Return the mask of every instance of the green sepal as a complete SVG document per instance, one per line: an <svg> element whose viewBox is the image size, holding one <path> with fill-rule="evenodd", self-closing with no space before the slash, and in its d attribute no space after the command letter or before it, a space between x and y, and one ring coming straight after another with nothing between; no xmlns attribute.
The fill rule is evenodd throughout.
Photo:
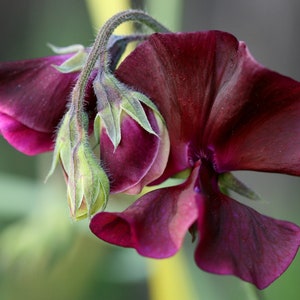
<svg viewBox="0 0 300 300"><path fill-rule="evenodd" d="M121 140L121 121L123 112L127 114L141 126L145 130L151 134L157 135L153 129L148 119L142 104L146 105L153 111L163 120L163 118L152 101L144 95L127 87L116 79L113 74L104 71L100 71L94 82L94 90L97 97L97 103L98 113L94 124L94 128L97 141L100 135L102 127L104 126L115 150L117 148Z"/></svg>
<svg viewBox="0 0 300 300"><path fill-rule="evenodd" d="M52 175L59 160L62 165L65 175L67 186L68 201L72 217L76 220L79 220L90 216L100 209L104 209L108 200L109 190L109 181L105 172L96 159L93 152L90 147L88 141L87 132L88 120L86 114L83 114L79 120L76 114L73 106L70 106L62 121L58 131L56 141L51 168L47 176L46 180Z"/></svg>
<svg viewBox="0 0 300 300"><path fill-rule="evenodd" d="M136 97L134 97L137 92L134 93L129 91L129 93L124 96L121 102L121 108L130 116L144 129L148 132L152 134L156 135L155 131L153 130L141 103Z"/></svg>
<svg viewBox="0 0 300 300"><path fill-rule="evenodd" d="M97 98L97 102L98 112L94 123L94 127L96 140L99 140L101 132L102 126L104 126L111 141L116 149L121 139L121 127L120 123L121 115L121 109L117 102L119 95L116 91L113 90L113 86L109 85L109 80L107 84L102 84L98 76L94 82L94 88ZM107 80L104 81L107 82Z"/></svg>
<svg viewBox="0 0 300 300"><path fill-rule="evenodd" d="M73 149L72 158L73 163L68 178L68 199L72 217L76 220L80 220L89 217L99 210L103 210L106 206L109 193L109 181L105 172L97 161L89 146L84 143L81 143Z"/></svg>
<svg viewBox="0 0 300 300"><path fill-rule="evenodd" d="M135 98L136 99L140 102L146 105L147 106L158 115L163 122L164 124L165 122L163 117L154 103L145 95L139 92L131 90L131 97Z"/></svg>
<svg viewBox="0 0 300 300"><path fill-rule="evenodd" d="M82 52L80 51L75 54L67 60L65 61L60 65L59 66L53 65L53 67L62 73L69 73L79 71L82 69L87 59L87 53L83 51Z"/></svg>
<svg viewBox="0 0 300 300"><path fill-rule="evenodd" d="M251 200L261 200L261 197L256 193L237 178L231 173L227 172L229 173L224 173L220 175L219 174L219 179L218 183L221 190L224 194L228 194L228 190L230 190L242 196Z"/></svg>
<svg viewBox="0 0 300 300"><path fill-rule="evenodd" d="M79 44L72 45L65 47L59 47L49 44L48 44L52 51L56 53L57 54L65 54L74 53L74 55L72 56L61 64L62 65L56 66L58 65L53 65L53 67L62 73L69 73L79 71L82 69L87 59L88 54L83 46Z"/></svg>
<svg viewBox="0 0 300 300"><path fill-rule="evenodd" d="M94 135L96 143L99 144L100 142L100 137L102 125L101 120L100 114L99 116L98 112L94 120L94 126L93 124L94 130Z"/></svg>
<svg viewBox="0 0 300 300"><path fill-rule="evenodd" d="M75 129L74 119L71 115L72 113L70 109L64 116L62 120L57 134L53 156L52 163L49 171L46 177L45 181L47 181L54 172L57 165L60 159L63 166L65 172L69 171L72 144L71 141L75 139L76 130Z"/></svg>

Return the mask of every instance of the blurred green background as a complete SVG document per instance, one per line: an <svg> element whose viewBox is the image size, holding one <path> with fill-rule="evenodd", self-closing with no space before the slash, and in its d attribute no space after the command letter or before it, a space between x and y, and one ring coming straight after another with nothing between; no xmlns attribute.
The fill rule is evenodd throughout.
<svg viewBox="0 0 300 300"><path fill-rule="evenodd" d="M155 262L138 256L134 250L117 248L100 241L89 232L87 221L73 223L70 219L66 200L64 180L60 170L45 184L43 182L51 162L51 154L45 154L35 157L28 157L17 152L0 137L0 300L37 299L92 299L111 299L198 300L240 300L255 299L278 300L284 299L297 300L299 296L300 258L299 254L286 273L267 289L258 293L250 286L231 276L217 276L203 272L196 267L193 260L194 245L187 236L187 242L181 254L167 262ZM266 66L300 81L300 38L298 34L300 2L296 0L275 1L271 0L224 0L190 0L140 1L131 1L132 8L144 8L173 30L189 31L215 29L229 31L246 42L255 58ZM0 32L1 36L0 61L23 59L51 55L51 51L45 46L48 42L61 46L77 43L88 45L92 44L95 33L86 2L81 0L28 0L24 1L10 0L0 0ZM248 172L239 172L238 175L267 201L250 204L263 213L300 224L299 202L300 179L289 176ZM122 0L98 0L100 4L110 5L123 2Z"/></svg>

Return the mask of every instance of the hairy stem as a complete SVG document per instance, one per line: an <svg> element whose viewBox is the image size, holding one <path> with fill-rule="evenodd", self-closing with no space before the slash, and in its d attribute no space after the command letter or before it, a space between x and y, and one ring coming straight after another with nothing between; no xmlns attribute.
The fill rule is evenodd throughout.
<svg viewBox="0 0 300 300"><path fill-rule="evenodd" d="M116 28L121 24L128 21L133 21L141 23L150 27L153 31L158 32L169 32L169 30L143 11L137 10L126 10L115 15L107 21L99 31L96 37L95 42L88 57L87 61L82 70L79 77L73 90L72 96L72 100L71 105L73 105L77 116L79 116L78 123L78 127L82 127L82 121L80 116L82 115L85 92L89 77L98 59L100 59L100 64L99 68L103 68L105 71L110 72L108 66L108 54L107 47L108 41L110 37Z"/></svg>

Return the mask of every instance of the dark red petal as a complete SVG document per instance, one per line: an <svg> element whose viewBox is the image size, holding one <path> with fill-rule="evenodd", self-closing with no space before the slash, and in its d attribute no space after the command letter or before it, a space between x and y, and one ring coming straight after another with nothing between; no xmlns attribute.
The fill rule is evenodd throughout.
<svg viewBox="0 0 300 300"><path fill-rule="evenodd" d="M2 116L0 120L0 131L7 140L17 149L25 154L32 155L51 150L53 149L55 131L64 113L73 87L78 76L79 72L64 74L56 70L52 65L59 65L69 58L72 54L67 55L60 55L37 59L2 63L0 65L0 112ZM95 72L91 77L86 93L86 109L91 116L95 107L95 97L92 92L91 83L96 74ZM9 126L3 122L4 118L9 121Z"/></svg>
<svg viewBox="0 0 300 300"><path fill-rule="evenodd" d="M199 159L200 149L203 145L202 140L211 108L218 91L225 81L229 81L236 64L236 54L238 47L238 42L231 34L215 31L206 32L175 34L156 34L136 49L117 70L117 74L121 80L138 90L146 94L158 107L166 121L171 141L171 148L170 161L166 173L166 177L170 174L189 167L194 161Z"/></svg>
<svg viewBox="0 0 300 300"><path fill-rule="evenodd" d="M202 155L208 156L214 153L215 163L220 172L238 169L246 169L288 173L300 175L300 84L288 78L268 70L256 62L249 53L244 43L240 43L232 35L222 32L210 31L204 32L173 34L155 34L132 53L119 68L117 74L122 81L144 93L155 103L166 120L171 140L171 154L165 177L174 172L188 167Z"/></svg>
<svg viewBox="0 0 300 300"><path fill-rule="evenodd" d="M114 148L105 130L103 130L100 139L100 145L101 161L105 170L107 170L111 183L111 193L124 192L135 194L140 192L143 186L156 179L163 171L166 163L167 157L162 157L159 152L166 151L168 155L168 147L164 147L164 137L153 114L148 111L147 115L153 129L158 135L151 134L147 132L134 120L130 116L126 115L122 118L121 127L121 134L122 138L120 143L115 151Z"/></svg>
<svg viewBox="0 0 300 300"><path fill-rule="evenodd" d="M298 250L300 240L299 227L291 223L274 219L260 214L254 210L239 203L223 195L218 194L218 198L214 198L214 204L206 204L205 215L204 219L198 223L198 229L200 232L200 241L195 254L196 263L201 269L218 274L228 274L235 275L246 281L251 282L261 289L265 288L285 271L293 260Z"/></svg>
<svg viewBox="0 0 300 300"><path fill-rule="evenodd" d="M70 55L60 55L56 56L13 62L5 62L0 64L0 111L8 115L28 127L43 132L53 132L53 130L58 123L66 108L66 104L78 73L63 74L56 70L52 65L59 65L70 57Z"/></svg>
<svg viewBox="0 0 300 300"><path fill-rule="evenodd" d="M242 74L241 81L234 86L229 85L228 89L234 88L237 94L241 93L241 97L233 97L229 100L223 113L232 117L226 123L220 124L217 117L215 122L208 125L211 135L211 142L214 148L216 164L219 166L220 170L239 170L243 169L285 173L295 175L300 175L300 83L276 73L263 68L255 67L254 63L250 64L250 58L241 69ZM242 100L242 106L236 104ZM247 54L245 54L245 61L247 58Z"/></svg>
<svg viewBox="0 0 300 300"><path fill-rule="evenodd" d="M260 214L254 210L220 193L217 188L217 181L209 168L203 163L200 173L200 179L202 191L207 199L198 202L199 208L198 229L200 233L200 240L195 255L196 262L199 267L209 272L220 274L228 274L235 275L246 281L251 282L261 289L265 288L285 271L293 260L298 250L300 241L300 228L294 224L284 221L280 221Z"/></svg>
<svg viewBox="0 0 300 300"><path fill-rule="evenodd" d="M14 119L0 112L0 134L15 148L19 151L25 154L30 155L34 155L48 151L52 150L53 146L53 138L51 133L38 132L38 131L30 129Z"/></svg>
<svg viewBox="0 0 300 300"><path fill-rule="evenodd" d="M116 245L135 248L137 252L144 256L156 258L163 258L168 257L176 253L182 244L185 234L197 217L196 198L200 196L194 192L194 182L198 174L198 168L196 168L188 180L188 181L179 186L156 190L145 195L138 200L123 212L119 213L114 213L104 212L96 214L92 219L90 224L90 228L95 235L108 242Z"/></svg>

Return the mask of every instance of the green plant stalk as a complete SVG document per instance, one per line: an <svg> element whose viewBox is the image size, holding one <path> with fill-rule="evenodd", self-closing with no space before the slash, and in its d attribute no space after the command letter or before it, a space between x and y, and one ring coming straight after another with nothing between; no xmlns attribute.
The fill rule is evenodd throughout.
<svg viewBox="0 0 300 300"><path fill-rule="evenodd" d="M108 41L114 30L121 24L128 21L133 21L141 23L146 25L156 32L169 32L169 30L157 21L147 14L142 11L138 10L126 10L115 15L105 23L98 33L96 37L94 45L88 57L87 61L82 70L74 88L72 94L71 105L74 105L76 115L81 116L83 112L83 107L85 92L89 77L98 59L100 58L100 68L102 67L106 72L110 72L108 68L108 58L107 47ZM82 128L82 120L79 116L78 123L79 129Z"/></svg>

